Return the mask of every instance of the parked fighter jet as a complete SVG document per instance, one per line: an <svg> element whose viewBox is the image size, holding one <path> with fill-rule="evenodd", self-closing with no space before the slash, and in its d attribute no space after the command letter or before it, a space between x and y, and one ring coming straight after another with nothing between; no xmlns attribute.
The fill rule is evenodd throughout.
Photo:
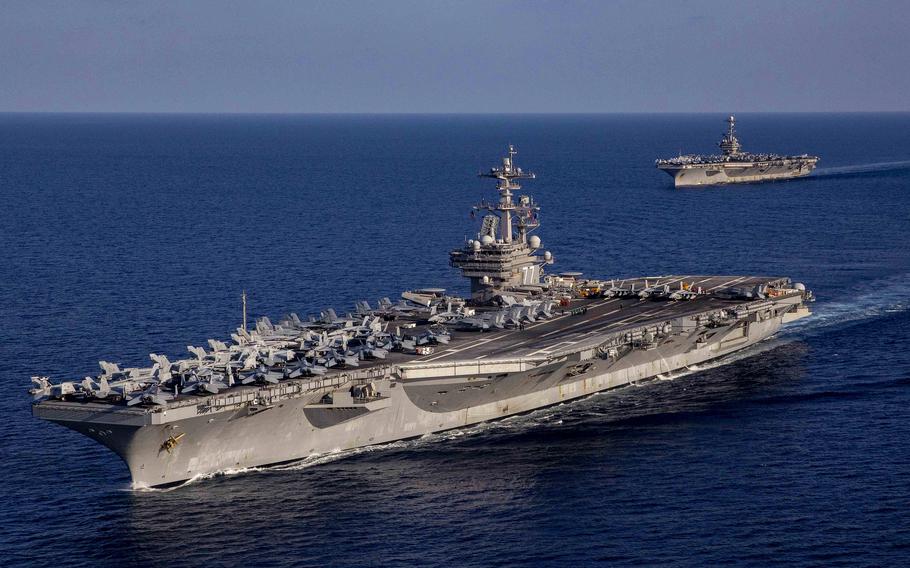
<svg viewBox="0 0 910 568"><path fill-rule="evenodd" d="M153 383L143 390L137 393L133 393L127 396L127 405L132 406L142 404L147 404L162 405L173 398L169 393L161 391L158 383Z"/></svg>
<svg viewBox="0 0 910 568"><path fill-rule="evenodd" d="M210 367L198 370L193 370L187 379L182 381L181 394L195 393L200 394L217 394L221 390L229 388L231 385L224 380L226 376L219 373L215 373Z"/></svg>
<svg viewBox="0 0 910 568"><path fill-rule="evenodd" d="M264 366L261 366L252 372L243 377L240 382L245 385L252 384L264 384L268 383L275 384L279 383L280 379L284 377L284 372L276 371Z"/></svg>
<svg viewBox="0 0 910 568"><path fill-rule="evenodd" d="M465 314L463 307L459 307L453 310L453 305L451 301L446 303L445 310L441 312L437 310L435 313L428 317L428 321L434 323L446 323L464 316Z"/></svg>
<svg viewBox="0 0 910 568"><path fill-rule="evenodd" d="M602 291L603 296L607 298L617 298L633 296L637 295L635 288L634 282L628 287L625 286L625 281L621 281L619 285L616 285L614 280L610 280L610 287Z"/></svg>
<svg viewBox="0 0 910 568"><path fill-rule="evenodd" d="M505 325L505 313L500 310L495 312L485 312L474 316L461 319L456 321L455 324L458 329L469 330L474 330L485 331L494 328L503 328Z"/></svg>
<svg viewBox="0 0 910 568"><path fill-rule="evenodd" d="M36 385L28 391L35 400L52 397L61 398L67 395L75 392L75 387L72 382L63 382L55 385L51 383L49 377L39 376L31 376L31 382Z"/></svg>
<svg viewBox="0 0 910 568"><path fill-rule="evenodd" d="M644 288L637 293L638 297L643 299L653 297L659 297L663 294L664 290L664 286L656 285L653 286L649 284L649 282L646 278Z"/></svg>
<svg viewBox="0 0 910 568"><path fill-rule="evenodd" d="M672 300L693 300L698 297L698 293L692 290L690 285L688 288L681 280L680 284L678 289L670 293L668 297Z"/></svg>
<svg viewBox="0 0 910 568"><path fill-rule="evenodd" d="M727 288L714 292L714 295L719 298L728 299L762 299L766 297L766 291L762 286L758 285L753 288L743 287L733 287Z"/></svg>
<svg viewBox="0 0 910 568"><path fill-rule="evenodd" d="M102 375L97 382L90 377L85 377L81 384L82 390L85 395L91 398L103 399L107 397L111 392L109 384L106 378Z"/></svg>

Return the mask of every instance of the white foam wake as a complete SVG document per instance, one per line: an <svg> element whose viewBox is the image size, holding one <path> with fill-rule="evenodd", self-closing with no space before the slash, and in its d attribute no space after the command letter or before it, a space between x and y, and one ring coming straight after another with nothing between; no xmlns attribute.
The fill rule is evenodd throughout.
<svg viewBox="0 0 910 568"><path fill-rule="evenodd" d="M820 301L812 306L813 316L798 321L785 327L778 335L779 337L800 336L808 337L822 333L833 327L841 327L858 323L893 313L907 311L910 307L910 275L902 274L884 279L871 281L854 290L845 290L842 296L844 300Z"/></svg>
<svg viewBox="0 0 910 568"><path fill-rule="evenodd" d="M910 161L895 161L891 162L882 162L833 167L825 167L816 169L811 177L832 177L836 176L893 171L897 171L910 169Z"/></svg>
<svg viewBox="0 0 910 568"><path fill-rule="evenodd" d="M198 474L183 482L175 485L161 488L155 487L151 487L146 484L140 483L133 483L129 488L130 491L138 492L159 493L165 493L186 487L186 486L218 477L230 476L265 471L269 468L257 467L246 467L244 468L233 468L205 474Z"/></svg>

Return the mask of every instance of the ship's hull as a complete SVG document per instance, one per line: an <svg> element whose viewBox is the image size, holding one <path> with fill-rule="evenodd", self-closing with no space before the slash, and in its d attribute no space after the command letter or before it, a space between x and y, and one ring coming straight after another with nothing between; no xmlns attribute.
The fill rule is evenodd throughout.
<svg viewBox="0 0 910 568"><path fill-rule="evenodd" d="M817 160L813 158L806 159L792 159L770 162L727 162L712 164L659 164L658 168L673 176L675 187L683 187L739 183L751 183L791 179L807 176L815 169Z"/></svg>
<svg viewBox="0 0 910 568"><path fill-rule="evenodd" d="M380 396L367 402L354 400L346 389L322 390L262 407L248 406L208 414L195 406L193 416L158 414L157 423L148 424L149 415L120 413L115 421L99 412L74 411L64 403L35 406L35 414L83 433L108 446L126 461L135 486L167 486L205 474L292 461L314 455L416 437L518 414L684 369L748 347L774 334L786 318L800 317L793 310L765 319L760 317L710 329L681 330L657 345L634 348L616 356L595 356L592 351L571 353L541 364L453 361L428 368L406 369L376 382ZM176 439L170 447L164 442Z"/></svg>

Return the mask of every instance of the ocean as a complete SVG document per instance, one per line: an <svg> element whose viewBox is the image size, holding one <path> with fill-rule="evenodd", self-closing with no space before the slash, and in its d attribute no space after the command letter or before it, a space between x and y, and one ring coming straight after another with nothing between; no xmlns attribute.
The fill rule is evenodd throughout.
<svg viewBox="0 0 910 568"><path fill-rule="evenodd" d="M738 114L738 133L747 150L818 154L822 158L815 175L787 182L677 190L653 160L680 152L711 152L724 129L723 115L440 115L390 116L58 115L0 114L0 406L4 426L0 440L0 564L7 566L278 566L753 565L880 566L910 564L910 247L910 114ZM542 205L540 237L556 258L555 271L578 270L592 277L711 273L788 275L816 292L815 314L746 352L669 380L653 381L493 423L408 441L312 458L289 466L226 473L166 491L133 490L126 467L114 454L72 431L31 418L29 376L76 379L98 372L98 359L145 366L152 351L175 357L211 337L225 339L241 321L240 291L247 290L252 315L307 314L431 285L464 295L468 289L446 256L476 230L469 205L496 192L476 172L497 164L510 143L518 147L517 165L538 174L522 188Z"/></svg>

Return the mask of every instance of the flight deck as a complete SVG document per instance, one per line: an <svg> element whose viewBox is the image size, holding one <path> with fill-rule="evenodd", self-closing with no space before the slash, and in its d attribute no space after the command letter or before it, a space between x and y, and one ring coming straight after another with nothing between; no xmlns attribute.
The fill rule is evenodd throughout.
<svg viewBox="0 0 910 568"><path fill-rule="evenodd" d="M415 359L423 362L528 357L543 356L570 348L606 333L640 326L651 321L669 319L737 305L743 301L722 299L709 293L735 286L754 287L783 279L754 276L741 277L731 276L666 276L662 277L634 279L623 281L629 286L636 284L643 289L646 280L650 286L674 285L684 281L703 287L704 294L691 300L650 300L636 296L623 298L577 299L561 310L557 310L554 318L524 325L522 329L509 329L486 332L455 332L451 342L430 355ZM575 312L579 307L587 310L580 313Z"/></svg>

